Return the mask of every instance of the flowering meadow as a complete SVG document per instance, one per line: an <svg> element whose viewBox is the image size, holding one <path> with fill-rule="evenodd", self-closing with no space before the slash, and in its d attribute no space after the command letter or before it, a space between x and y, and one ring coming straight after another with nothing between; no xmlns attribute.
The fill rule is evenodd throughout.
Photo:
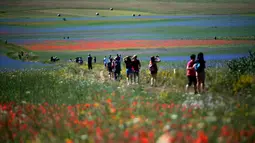
<svg viewBox="0 0 255 143"><path fill-rule="evenodd" d="M156 143L160 136L167 133L171 136L166 142L187 143L207 143L211 142L226 143L241 143L239 142L255 143L255 110L254 86L255 82L253 74L244 74L237 80L227 80L229 76L227 70L211 68L207 68L207 84L208 92L200 95L185 94L183 89L186 83L185 70L181 69L177 70L175 75L171 69L160 70L158 77L158 87L149 87L149 75L146 69L141 70L141 85L136 85L126 86L125 80L118 82L112 81L108 79L106 71L101 64L95 65L93 71L88 71L86 66L78 66L73 63L52 70L36 69L17 71L1 71L0 89L1 93L0 108L0 140L3 142L29 142L33 143L50 142L56 142L77 143L81 142L92 143ZM103 71L104 78L99 74ZM234 91L233 87L238 87Z"/></svg>

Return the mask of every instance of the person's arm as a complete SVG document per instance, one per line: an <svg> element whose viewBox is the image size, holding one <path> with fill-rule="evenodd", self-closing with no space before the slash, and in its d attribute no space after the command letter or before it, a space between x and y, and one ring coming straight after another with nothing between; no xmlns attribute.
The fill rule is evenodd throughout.
<svg viewBox="0 0 255 143"><path fill-rule="evenodd" d="M123 62L125 62L128 57L129 56L127 56L123 58Z"/></svg>
<svg viewBox="0 0 255 143"><path fill-rule="evenodd" d="M158 56L156 62L161 62L161 60Z"/></svg>
<svg viewBox="0 0 255 143"><path fill-rule="evenodd" d="M188 62L186 69L189 70L193 69L194 68L194 64L191 68L190 66L190 62Z"/></svg>
<svg viewBox="0 0 255 143"><path fill-rule="evenodd" d="M141 68L141 64L139 59L138 61L138 66L139 70Z"/></svg>

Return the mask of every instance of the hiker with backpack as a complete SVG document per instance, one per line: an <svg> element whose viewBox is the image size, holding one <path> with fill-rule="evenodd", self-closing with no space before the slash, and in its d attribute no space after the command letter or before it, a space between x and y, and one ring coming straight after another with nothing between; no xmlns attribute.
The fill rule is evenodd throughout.
<svg viewBox="0 0 255 143"><path fill-rule="evenodd" d="M123 59L126 66L126 70L127 80L127 84L128 86L131 82L132 83L133 78L132 77L133 72L132 69L132 65L131 56L128 56Z"/></svg>
<svg viewBox="0 0 255 143"><path fill-rule="evenodd" d="M107 64L107 68L109 73L109 77L111 80L113 76L112 65L113 60L114 59L110 58Z"/></svg>
<svg viewBox="0 0 255 143"><path fill-rule="evenodd" d="M112 63L112 67L114 68L112 68L114 75L114 79L117 80L119 79L121 70L120 63L120 62L121 61L117 60L117 57L115 57Z"/></svg>
<svg viewBox="0 0 255 143"><path fill-rule="evenodd" d="M158 71L157 63L161 61L159 57L160 56L152 56L150 60L149 67L149 68L151 75L151 86L156 86L157 73Z"/></svg>
<svg viewBox="0 0 255 143"><path fill-rule="evenodd" d="M132 58L132 67L134 79L134 83L139 84L139 73L141 66L140 60L137 59L137 55L134 55Z"/></svg>
<svg viewBox="0 0 255 143"><path fill-rule="evenodd" d="M205 90L205 72L206 64L205 66L206 61L204 59L204 55L202 52L198 53L197 58L197 60L195 62L195 68L196 72L197 84L198 92L201 93L201 89L202 87L202 92L206 91Z"/></svg>
<svg viewBox="0 0 255 143"><path fill-rule="evenodd" d="M186 73L188 80L188 84L186 86L186 91L188 94L189 89L193 83L194 87L195 94L197 94L197 81L195 67L195 63L196 55L192 54L190 57L190 61L188 61L186 68L187 72Z"/></svg>

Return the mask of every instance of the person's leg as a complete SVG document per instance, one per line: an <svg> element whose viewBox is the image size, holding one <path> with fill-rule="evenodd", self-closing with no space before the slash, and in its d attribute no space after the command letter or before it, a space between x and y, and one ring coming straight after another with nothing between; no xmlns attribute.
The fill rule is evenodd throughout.
<svg viewBox="0 0 255 143"><path fill-rule="evenodd" d="M190 76L187 76L188 80L188 84L186 86L186 93L189 93L189 89L192 84L192 80Z"/></svg>
<svg viewBox="0 0 255 143"><path fill-rule="evenodd" d="M116 73L117 74L115 70L114 75L114 77L115 81L117 77Z"/></svg>
<svg viewBox="0 0 255 143"><path fill-rule="evenodd" d="M201 84L200 79L201 78L197 77L197 82L196 86L199 93L201 93Z"/></svg>
<svg viewBox="0 0 255 143"><path fill-rule="evenodd" d="M133 75L134 79L134 85L136 82L137 77L136 74L135 70Z"/></svg>
<svg viewBox="0 0 255 143"><path fill-rule="evenodd" d="M202 92L205 92L205 72L203 72L202 75L201 80Z"/></svg>
<svg viewBox="0 0 255 143"><path fill-rule="evenodd" d="M133 69L129 69L129 84L132 84L133 82L133 74L134 74L132 70Z"/></svg>
<svg viewBox="0 0 255 143"><path fill-rule="evenodd" d="M140 78L139 71L137 72L138 84L140 83Z"/></svg>
<svg viewBox="0 0 255 143"><path fill-rule="evenodd" d="M191 78L193 78L194 88L194 93L197 94L197 80L195 75L194 77Z"/></svg>
<svg viewBox="0 0 255 143"><path fill-rule="evenodd" d="M156 82L156 73L152 73L151 76L151 86L155 86Z"/></svg>
<svg viewBox="0 0 255 143"><path fill-rule="evenodd" d="M156 86L156 74L154 74L153 77L153 86Z"/></svg>
<svg viewBox="0 0 255 143"><path fill-rule="evenodd" d="M153 74L151 72L151 86L153 86Z"/></svg>
<svg viewBox="0 0 255 143"><path fill-rule="evenodd" d="M127 85L129 85L130 76L129 71L130 70L126 69L126 77Z"/></svg>
<svg viewBox="0 0 255 143"><path fill-rule="evenodd" d="M139 71L136 71L136 74L137 82L135 83L139 84Z"/></svg>
<svg viewBox="0 0 255 143"><path fill-rule="evenodd" d="M120 72L118 70L116 73L116 80L120 80L119 79Z"/></svg>
<svg viewBox="0 0 255 143"><path fill-rule="evenodd" d="M202 74L201 76L202 73L196 73L196 76L197 84L196 84L198 92L201 93L201 78Z"/></svg>

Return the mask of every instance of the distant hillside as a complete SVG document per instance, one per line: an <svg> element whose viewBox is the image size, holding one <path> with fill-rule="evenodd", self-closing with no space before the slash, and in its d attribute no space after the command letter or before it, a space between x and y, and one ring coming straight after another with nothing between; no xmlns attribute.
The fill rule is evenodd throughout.
<svg viewBox="0 0 255 143"><path fill-rule="evenodd" d="M73 8L78 9L76 8L97 9L107 9L111 8L125 10L132 10L145 12L149 12L163 14L248 14L255 13L255 0L71 0L73 1L67 0L46 0L42 1L36 0L3 0L0 2L1 6L1 12L5 13L9 11L33 10L40 9L44 9L67 8Z"/></svg>

